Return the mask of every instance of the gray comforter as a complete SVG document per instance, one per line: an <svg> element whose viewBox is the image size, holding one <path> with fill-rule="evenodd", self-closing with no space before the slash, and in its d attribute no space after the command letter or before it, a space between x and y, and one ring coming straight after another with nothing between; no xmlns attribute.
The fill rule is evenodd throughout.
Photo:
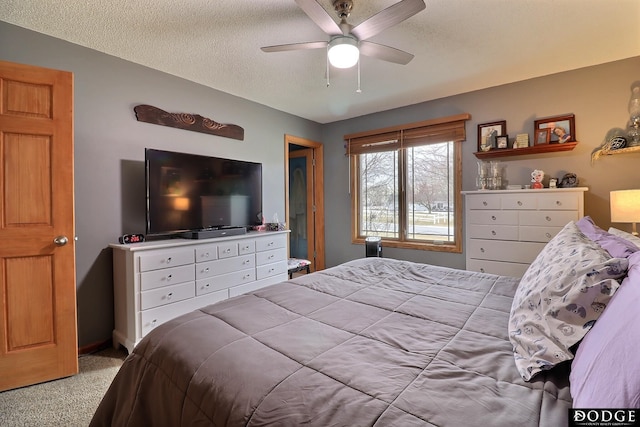
<svg viewBox="0 0 640 427"><path fill-rule="evenodd" d="M146 336L124 363L95 414L91 426L339 426L567 426L570 403L567 366L559 366L526 384L517 373L507 333L508 317L517 279L381 258L368 258L354 261L215 304L167 322Z"/></svg>

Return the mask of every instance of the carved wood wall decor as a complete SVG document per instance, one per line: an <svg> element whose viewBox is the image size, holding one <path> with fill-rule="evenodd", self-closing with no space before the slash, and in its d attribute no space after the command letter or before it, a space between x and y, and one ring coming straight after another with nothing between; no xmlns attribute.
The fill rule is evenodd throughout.
<svg viewBox="0 0 640 427"><path fill-rule="evenodd" d="M196 114L182 113L170 113L156 107L142 104L133 107L138 121L182 129L225 137L240 140L244 140L244 129L238 125L217 123L213 120Z"/></svg>

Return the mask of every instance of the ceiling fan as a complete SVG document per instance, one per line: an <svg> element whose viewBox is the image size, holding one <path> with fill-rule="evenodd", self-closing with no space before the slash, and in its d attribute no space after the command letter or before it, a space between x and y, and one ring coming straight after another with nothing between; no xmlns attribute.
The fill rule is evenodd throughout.
<svg viewBox="0 0 640 427"><path fill-rule="evenodd" d="M295 0L299 7L308 15L310 19L331 37L329 41L306 42L262 47L263 52L275 52L327 48L327 58L329 63L338 68L349 68L358 63L360 54L390 62L405 65L413 59L414 55L392 47L371 42L366 40L387 29L411 17L427 7L423 0L403 0L381 11L354 27L346 21L353 7L353 0L334 0L333 5L340 19L339 25L316 0Z"/></svg>

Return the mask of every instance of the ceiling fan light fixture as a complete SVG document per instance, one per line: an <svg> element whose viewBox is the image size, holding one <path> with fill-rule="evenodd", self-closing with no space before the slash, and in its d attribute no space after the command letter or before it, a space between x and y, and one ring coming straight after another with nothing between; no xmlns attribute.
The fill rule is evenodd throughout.
<svg viewBox="0 0 640 427"><path fill-rule="evenodd" d="M328 45L328 58L331 65L337 68L350 68L357 64L359 57L358 41L355 38L347 36L338 36L331 40Z"/></svg>

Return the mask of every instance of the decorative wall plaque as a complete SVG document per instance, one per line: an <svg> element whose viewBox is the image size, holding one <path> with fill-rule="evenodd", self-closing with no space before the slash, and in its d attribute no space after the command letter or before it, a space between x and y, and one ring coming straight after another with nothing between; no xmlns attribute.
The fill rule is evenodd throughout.
<svg viewBox="0 0 640 427"><path fill-rule="evenodd" d="M171 127L198 132L240 140L244 140L244 129L236 125L219 123L213 120L196 114L182 113L170 113L156 107L142 104L134 107L137 120L144 122Z"/></svg>

